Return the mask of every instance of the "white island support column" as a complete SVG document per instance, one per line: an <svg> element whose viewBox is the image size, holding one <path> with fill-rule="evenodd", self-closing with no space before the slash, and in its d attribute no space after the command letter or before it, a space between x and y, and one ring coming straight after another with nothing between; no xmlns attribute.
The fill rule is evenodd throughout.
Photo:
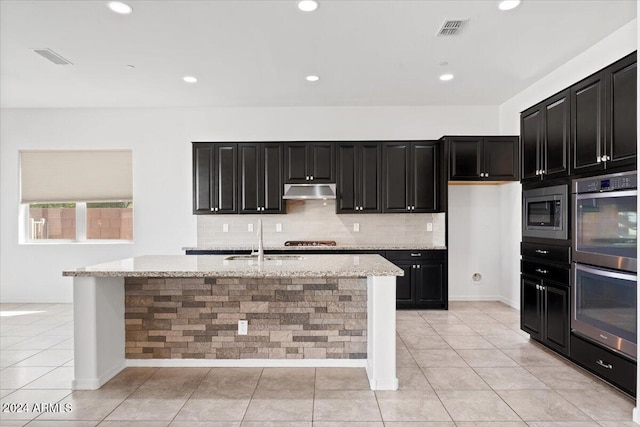
<svg viewBox="0 0 640 427"><path fill-rule="evenodd" d="M98 389L125 367L125 305L124 300L125 290L123 277L74 277L73 289L74 299L74 378L71 387L76 390L93 390Z"/></svg>
<svg viewBox="0 0 640 427"><path fill-rule="evenodd" d="M367 372L370 384L371 390L398 390L398 381L396 374L396 276L368 276L367 281L367 319L368 323L367 332Z"/></svg>

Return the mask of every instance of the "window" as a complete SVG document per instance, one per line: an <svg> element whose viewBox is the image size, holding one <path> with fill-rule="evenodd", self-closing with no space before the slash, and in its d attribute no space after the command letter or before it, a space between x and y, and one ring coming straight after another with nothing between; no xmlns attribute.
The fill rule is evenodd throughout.
<svg viewBox="0 0 640 427"><path fill-rule="evenodd" d="M104 241L133 241L132 154L130 150L35 150L20 152L21 168L21 220L24 224L21 241L26 242L62 241L69 242Z"/></svg>

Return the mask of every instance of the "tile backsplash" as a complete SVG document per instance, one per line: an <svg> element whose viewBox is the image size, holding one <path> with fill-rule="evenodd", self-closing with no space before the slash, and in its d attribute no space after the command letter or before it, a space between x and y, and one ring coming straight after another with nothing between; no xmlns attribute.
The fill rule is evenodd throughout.
<svg viewBox="0 0 640 427"><path fill-rule="evenodd" d="M286 205L287 214L271 215L198 215L197 220L197 247L240 245L256 245L256 231L248 231L249 223L255 227L259 218L263 219L264 246L282 246L286 240L335 240L338 245L379 245L383 246L406 245L445 246L445 213L429 214L335 214L335 201L311 200L307 201L287 200ZM281 224L282 232L276 232L277 224ZM428 223L432 223L433 231L428 231ZM354 231L354 226L357 222L360 231Z"/></svg>

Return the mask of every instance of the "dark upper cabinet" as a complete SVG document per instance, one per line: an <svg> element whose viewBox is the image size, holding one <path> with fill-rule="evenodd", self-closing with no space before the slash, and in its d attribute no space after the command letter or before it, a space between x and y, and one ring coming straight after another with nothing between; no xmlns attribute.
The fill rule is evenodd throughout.
<svg viewBox="0 0 640 427"><path fill-rule="evenodd" d="M237 153L238 149L237 144L199 143L193 143L193 208L194 214L228 213L237 213Z"/></svg>
<svg viewBox="0 0 640 427"><path fill-rule="evenodd" d="M296 142L296 143L284 143L285 183L331 183L335 182L335 171L334 158L335 142Z"/></svg>
<svg viewBox="0 0 640 427"><path fill-rule="evenodd" d="M238 143L238 185L239 213L284 213L284 202L282 198L283 187L282 174L282 144L276 143Z"/></svg>
<svg viewBox="0 0 640 427"><path fill-rule="evenodd" d="M635 52L571 87L571 140L573 173L577 174L635 164L637 153L637 78L637 57Z"/></svg>
<svg viewBox="0 0 640 427"><path fill-rule="evenodd" d="M337 155L337 194L336 209L337 213L380 212L381 164L381 144L377 142L357 142L355 143L338 143L336 147Z"/></svg>
<svg viewBox="0 0 640 427"><path fill-rule="evenodd" d="M569 91L565 91L527 110L521 114L521 143L522 147L521 166L521 180L524 182L555 178L568 175L569 171L570 106Z"/></svg>
<svg viewBox="0 0 640 427"><path fill-rule="evenodd" d="M382 211L386 213L397 212L436 212L443 209L442 194L442 175L440 170L442 145L437 141L425 141L407 142L387 142L383 144L382 167L383 184L382 188L383 198Z"/></svg>
<svg viewBox="0 0 640 427"><path fill-rule="evenodd" d="M606 70L607 98L607 122L605 138L606 144L606 163L607 167L628 165L636 163L637 149L637 59L635 53L614 64Z"/></svg>
<svg viewBox="0 0 640 427"><path fill-rule="evenodd" d="M471 136L454 137L444 137L449 147L450 168L449 181L507 181L519 179L518 157L519 153L519 139L515 136L476 137Z"/></svg>

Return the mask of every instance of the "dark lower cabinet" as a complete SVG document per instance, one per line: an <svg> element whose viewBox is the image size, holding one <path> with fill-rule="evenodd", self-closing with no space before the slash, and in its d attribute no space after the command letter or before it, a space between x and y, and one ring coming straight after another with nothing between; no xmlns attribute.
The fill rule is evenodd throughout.
<svg viewBox="0 0 640 427"><path fill-rule="evenodd" d="M562 354L569 356L570 312L570 304L569 267L565 266L548 264L535 260L523 259L521 263L521 329L530 334L531 337Z"/></svg>
<svg viewBox="0 0 640 427"><path fill-rule="evenodd" d="M402 269L406 275L396 278L396 308L448 309L447 270L446 251L440 250L429 250L427 251L386 251L386 258Z"/></svg>

